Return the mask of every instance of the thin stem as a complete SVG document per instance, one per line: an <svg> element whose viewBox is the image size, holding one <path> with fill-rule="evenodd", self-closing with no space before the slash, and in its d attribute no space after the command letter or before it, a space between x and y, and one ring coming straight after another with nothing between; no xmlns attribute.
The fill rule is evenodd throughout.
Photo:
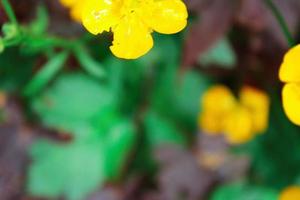
<svg viewBox="0 0 300 200"><path fill-rule="evenodd" d="M8 0L2 0L2 4L5 11L9 19L13 24L18 25L18 22L15 14L13 10L11 5Z"/></svg>
<svg viewBox="0 0 300 200"><path fill-rule="evenodd" d="M287 41L289 46L291 47L295 45L296 43L296 42L293 37L291 33L283 16L280 11L277 7L272 0L265 0L266 5L268 6L276 19L280 26L281 30L282 30L285 37Z"/></svg>

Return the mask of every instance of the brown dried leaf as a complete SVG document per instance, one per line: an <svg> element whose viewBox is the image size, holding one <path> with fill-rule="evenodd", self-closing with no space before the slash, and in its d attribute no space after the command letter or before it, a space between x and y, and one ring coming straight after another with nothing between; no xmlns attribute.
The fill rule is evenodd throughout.
<svg viewBox="0 0 300 200"><path fill-rule="evenodd" d="M186 41L184 50L183 63L184 66L189 66L194 64L200 55L210 48L212 44L213 44L225 34L228 30L231 24L233 18L235 1L221 0L212 0L209 5L201 13L200 20L194 24L192 26L189 31Z"/></svg>
<svg viewBox="0 0 300 200"><path fill-rule="evenodd" d="M161 200L173 200L180 199L181 194L182 196L183 194L186 200L190 200L203 199L215 181L215 177L214 174L200 167L197 162L194 155L192 153L174 146L162 146L156 150L155 157L159 161L161 168L158 179L158 183L160 190ZM158 195L155 196L158 197Z"/></svg>

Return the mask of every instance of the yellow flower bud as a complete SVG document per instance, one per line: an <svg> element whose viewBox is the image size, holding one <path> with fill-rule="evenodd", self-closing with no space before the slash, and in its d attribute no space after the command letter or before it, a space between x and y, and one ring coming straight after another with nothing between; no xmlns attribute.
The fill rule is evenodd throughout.
<svg viewBox="0 0 300 200"><path fill-rule="evenodd" d="M263 92L257 89L247 86L242 88L240 95L240 100L241 104L247 108L251 114L251 116L253 124L253 131L259 133L261 133L267 129L269 116L269 105L270 107L269 97Z"/></svg>
<svg viewBox="0 0 300 200"><path fill-rule="evenodd" d="M233 109L232 108L236 106L236 100L232 93L231 93L230 89L222 85L218 85L211 87L202 97L201 101L202 109L205 110L209 110L210 112L224 114L225 114Z"/></svg>
<svg viewBox="0 0 300 200"><path fill-rule="evenodd" d="M203 131L207 134L213 135L222 134L223 132L223 128L222 124L224 123L220 122L224 119L224 116L222 114L205 111L199 116L198 121L199 119L198 123L202 130Z"/></svg>
<svg viewBox="0 0 300 200"><path fill-rule="evenodd" d="M252 139L254 135L253 134L253 129L252 119L250 114L246 108L242 106L238 106L225 118L224 125L224 132L225 136L229 143L234 144L241 144L246 142Z"/></svg>

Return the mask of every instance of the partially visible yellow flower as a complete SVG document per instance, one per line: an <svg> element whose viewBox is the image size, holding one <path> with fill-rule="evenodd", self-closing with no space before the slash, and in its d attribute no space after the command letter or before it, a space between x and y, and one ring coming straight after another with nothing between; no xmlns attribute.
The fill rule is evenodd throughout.
<svg viewBox="0 0 300 200"><path fill-rule="evenodd" d="M226 87L222 85L216 85L208 90L202 97L201 102L203 112L199 117L199 123L203 131L207 132L206 133L215 135L216 134L221 134L223 130L223 124L224 116L226 116L235 106L237 102L236 101L230 90ZM217 101L218 105L216 107L216 103Z"/></svg>
<svg viewBox="0 0 300 200"><path fill-rule="evenodd" d="M265 131L268 125L269 105L269 98L264 92L247 86L242 88L238 99L236 99L230 90L226 86L218 85L211 88L203 95L201 100L202 112L199 116L199 126L205 133L214 135L217 134L223 134L229 143L234 144L239 144L244 143L252 139L257 133Z"/></svg>
<svg viewBox="0 0 300 200"><path fill-rule="evenodd" d="M284 60L280 68L279 74L280 80L286 83L284 87L282 92L283 106L286 114L290 120L294 123L298 125L300 125L300 45L298 45L287 52L284 58Z"/></svg>
<svg viewBox="0 0 300 200"><path fill-rule="evenodd" d="M300 125L300 84L298 83L288 83L284 86L282 94L283 98L283 106L287 116L292 122L298 125Z"/></svg>
<svg viewBox="0 0 300 200"><path fill-rule="evenodd" d="M82 9L85 4L85 1L87 0L60 0L60 3L66 7L70 9L70 14L72 18L73 19L78 22L81 22L82 13Z"/></svg>
<svg viewBox="0 0 300 200"><path fill-rule="evenodd" d="M296 200L300 199L300 187L298 186L290 186L288 187L282 191L280 195L279 200Z"/></svg>
<svg viewBox="0 0 300 200"><path fill-rule="evenodd" d="M288 51L284 57L283 63L282 64L280 68L279 75L280 80L284 82L299 82L300 80L300 45L298 45Z"/></svg>

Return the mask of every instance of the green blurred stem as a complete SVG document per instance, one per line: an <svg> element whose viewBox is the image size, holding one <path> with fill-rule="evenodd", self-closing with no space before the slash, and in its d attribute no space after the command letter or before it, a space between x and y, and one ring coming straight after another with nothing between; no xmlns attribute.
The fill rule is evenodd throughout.
<svg viewBox="0 0 300 200"><path fill-rule="evenodd" d="M292 47L296 44L296 42L293 37L291 33L283 16L280 11L274 3L273 0L265 0L266 5L267 5L276 19L279 24L282 31L287 41L289 46Z"/></svg>
<svg viewBox="0 0 300 200"><path fill-rule="evenodd" d="M11 5L8 0L2 0L2 4L5 11L9 19L13 24L18 25L18 22L15 14L13 10Z"/></svg>

